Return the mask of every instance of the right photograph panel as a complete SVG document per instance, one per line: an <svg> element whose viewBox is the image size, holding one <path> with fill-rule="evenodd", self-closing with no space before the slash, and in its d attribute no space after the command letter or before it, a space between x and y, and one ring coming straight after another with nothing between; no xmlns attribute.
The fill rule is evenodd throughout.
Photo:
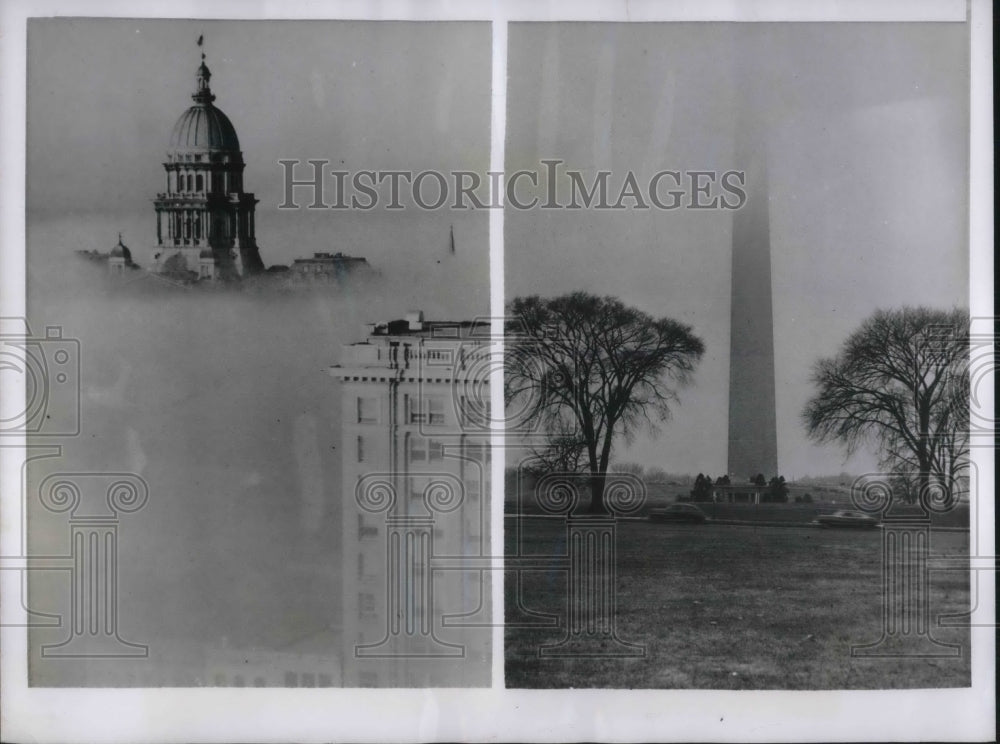
<svg viewBox="0 0 1000 744"><path fill-rule="evenodd" d="M866 689L963 687L970 685L969 580L970 473L968 464L969 356L968 267L969 27L962 23L634 23L513 23L509 25L504 243L506 304L505 681L512 688Z"/></svg>

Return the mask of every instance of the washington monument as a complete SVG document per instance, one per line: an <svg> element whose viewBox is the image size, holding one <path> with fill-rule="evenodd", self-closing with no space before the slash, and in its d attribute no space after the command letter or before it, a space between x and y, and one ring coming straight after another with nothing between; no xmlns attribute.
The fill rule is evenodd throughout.
<svg viewBox="0 0 1000 744"><path fill-rule="evenodd" d="M760 130L751 126L750 131L738 128L736 148L737 166L746 172L747 203L734 216L732 240L731 339L730 360L728 473L736 480L749 479L760 473L769 478L778 475L776 422L774 351L770 253L769 208L766 155L763 138L752 134Z"/></svg>

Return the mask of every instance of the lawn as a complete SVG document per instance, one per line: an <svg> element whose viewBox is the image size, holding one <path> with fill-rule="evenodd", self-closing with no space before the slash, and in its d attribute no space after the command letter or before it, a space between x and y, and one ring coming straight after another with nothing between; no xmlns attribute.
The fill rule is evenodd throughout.
<svg viewBox="0 0 1000 744"><path fill-rule="evenodd" d="M772 689L843 689L957 687L970 684L969 636L968 627L937 628L936 616L970 609L967 571L931 571L929 592L932 635L936 640L960 645L960 656L953 658L851 658L851 646L878 641L882 626L882 532L789 527L705 525L675 526L636 520L618 523L616 626L619 638L645 647L644 655L636 658L540 658L538 647L558 642L565 635L562 627L523 627L539 613L553 613L565 624L567 574L554 566L521 572L521 597L518 601L515 571L508 569L506 581L506 686L513 687ZM521 520L520 555L539 556L565 555L564 521L535 517ZM968 532L933 532L930 546L931 556L967 556ZM507 556L516 554L514 519L506 519Z"/></svg>

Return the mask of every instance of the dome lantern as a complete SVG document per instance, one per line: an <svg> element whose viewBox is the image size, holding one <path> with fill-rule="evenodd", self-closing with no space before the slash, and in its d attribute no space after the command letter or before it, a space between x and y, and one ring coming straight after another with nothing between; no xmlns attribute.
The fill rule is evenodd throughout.
<svg viewBox="0 0 1000 744"><path fill-rule="evenodd" d="M203 52L201 56L202 60L197 72L197 90L191 97L196 103L203 104L209 104L215 100L215 96L212 93L209 84L211 76L211 72L205 63L205 56Z"/></svg>

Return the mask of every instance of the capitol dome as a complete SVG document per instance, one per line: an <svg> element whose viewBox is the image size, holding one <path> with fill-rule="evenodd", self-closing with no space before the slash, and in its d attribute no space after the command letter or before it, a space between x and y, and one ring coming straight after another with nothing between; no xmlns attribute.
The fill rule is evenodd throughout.
<svg viewBox="0 0 1000 744"><path fill-rule="evenodd" d="M219 109L212 104L215 98L209 87L211 73L203 61L197 71L198 87L192 98L196 102L177 121L172 131L169 148L173 150L189 151L194 150L220 150L240 152L240 145L234 128L228 117Z"/></svg>
<svg viewBox="0 0 1000 744"><path fill-rule="evenodd" d="M236 132L229 118L214 105L215 96L208 85L212 74L204 63L204 53L197 71L197 88L191 97L194 104L184 112L174 125L163 165L165 172L165 190L158 193L154 203L156 214L157 257L156 272L175 275L183 281L232 281L264 270L255 238L255 207L257 200L253 194L244 190L243 177L245 165Z"/></svg>
<svg viewBox="0 0 1000 744"><path fill-rule="evenodd" d="M169 146L171 150L219 150L240 151L240 146L234 127L226 115L214 105L210 104L192 106L179 118L172 131Z"/></svg>

